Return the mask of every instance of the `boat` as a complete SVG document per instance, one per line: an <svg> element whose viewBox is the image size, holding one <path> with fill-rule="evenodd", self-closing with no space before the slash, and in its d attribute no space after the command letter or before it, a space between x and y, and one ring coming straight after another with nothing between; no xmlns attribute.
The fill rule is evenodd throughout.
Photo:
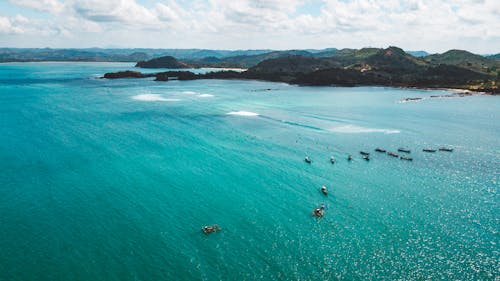
<svg viewBox="0 0 500 281"><path fill-rule="evenodd" d="M312 164L312 160L308 157L310 156L306 156L304 160L305 162L310 164L311 162Z"/></svg>
<svg viewBox="0 0 500 281"><path fill-rule="evenodd" d="M363 155L367 156L371 154L369 153L364 151L360 151L360 154Z"/></svg>
<svg viewBox="0 0 500 281"><path fill-rule="evenodd" d="M399 153L400 152L409 153L412 151L410 149L400 148L398 148Z"/></svg>
<svg viewBox="0 0 500 281"><path fill-rule="evenodd" d="M350 161L352 160L352 156L350 155L348 155L347 160Z"/></svg>
<svg viewBox="0 0 500 281"><path fill-rule="evenodd" d="M387 151L385 149L377 148L375 150L376 152L380 152L384 153Z"/></svg>
<svg viewBox="0 0 500 281"><path fill-rule="evenodd" d="M423 152L429 152L433 153L437 151L435 150L437 149L425 148L424 147Z"/></svg>
<svg viewBox="0 0 500 281"><path fill-rule="evenodd" d="M400 159L402 160L411 161L414 159L410 157L405 157L401 156Z"/></svg>
<svg viewBox="0 0 500 281"><path fill-rule="evenodd" d="M453 152L453 149L451 148L442 147L438 149L440 150L438 151Z"/></svg>
<svg viewBox="0 0 500 281"><path fill-rule="evenodd" d="M221 228L216 224L208 226L204 226L203 225L202 230L205 234L208 234L216 232L221 230Z"/></svg>
<svg viewBox="0 0 500 281"><path fill-rule="evenodd" d="M315 208L312 212L312 215L316 217L320 218L324 216L325 208L323 203L319 208Z"/></svg>
<svg viewBox="0 0 500 281"><path fill-rule="evenodd" d="M321 188L321 192L325 195L329 195L328 194L326 186L323 185Z"/></svg>
<svg viewBox="0 0 500 281"><path fill-rule="evenodd" d="M333 165L335 163L335 159L334 156L332 156L330 157L330 161Z"/></svg>
<svg viewBox="0 0 500 281"><path fill-rule="evenodd" d="M391 152L388 152L387 154L392 157L397 157L395 158L399 157L399 155L395 153Z"/></svg>
<svg viewBox="0 0 500 281"><path fill-rule="evenodd" d="M364 157L363 155L363 159L367 161L371 160L370 159L368 155L365 155Z"/></svg>

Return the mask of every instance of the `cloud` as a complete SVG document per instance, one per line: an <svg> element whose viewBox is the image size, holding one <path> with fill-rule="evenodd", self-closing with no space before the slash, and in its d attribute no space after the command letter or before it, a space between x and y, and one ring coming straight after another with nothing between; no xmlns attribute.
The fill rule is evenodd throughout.
<svg viewBox="0 0 500 281"><path fill-rule="evenodd" d="M26 31L25 30L24 24L25 25L30 21L26 18L18 15L19 16L12 17L12 18L0 16L0 34L22 34Z"/></svg>
<svg viewBox="0 0 500 281"><path fill-rule="evenodd" d="M9 0L11 3L22 6L41 11L53 13L58 13L62 11L64 7L64 5L60 2L56 0Z"/></svg>
<svg viewBox="0 0 500 281"><path fill-rule="evenodd" d="M497 0L387 0L383 1L363 0L194 0L187 1L175 0L152 0L146 1L126 0L9 0L14 4L44 12L52 13L51 17L33 21L46 26L44 35L49 33L83 38L86 34L100 34L101 45L116 44L128 45L132 42L147 42L147 46L164 47L262 48L302 48L383 46L396 45L412 49L442 50L446 48L459 48L490 49L495 53L500 39L500 7ZM32 24L14 20L11 15L0 19L0 30L4 33L37 35ZM308 9L300 10L315 4L314 14L308 14Z"/></svg>

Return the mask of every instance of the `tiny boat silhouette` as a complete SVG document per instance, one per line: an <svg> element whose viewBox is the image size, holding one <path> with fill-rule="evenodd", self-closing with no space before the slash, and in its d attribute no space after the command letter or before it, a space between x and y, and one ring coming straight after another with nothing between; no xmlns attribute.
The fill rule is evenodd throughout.
<svg viewBox="0 0 500 281"><path fill-rule="evenodd" d="M400 152L409 153L411 152L410 149L400 148L398 148L399 153Z"/></svg>
<svg viewBox="0 0 500 281"><path fill-rule="evenodd" d="M397 157L395 158L399 157L399 155L395 153L391 152L388 152L387 154L392 157Z"/></svg>
<svg viewBox="0 0 500 281"><path fill-rule="evenodd" d="M321 192L325 195L328 195L327 189L325 185L324 184L321 188Z"/></svg>
<svg viewBox="0 0 500 281"><path fill-rule="evenodd" d="M371 154L369 153L364 151L360 151L360 154L363 155L367 156Z"/></svg>
<svg viewBox="0 0 500 281"><path fill-rule="evenodd" d="M306 156L304 160L305 162L310 164L311 162L312 164L312 160L308 157L310 156Z"/></svg>
<svg viewBox="0 0 500 281"><path fill-rule="evenodd" d="M437 151L435 150L437 149L425 148L424 147L423 152L429 152L433 153Z"/></svg>
<svg viewBox="0 0 500 281"><path fill-rule="evenodd" d="M352 156L350 155L348 155L347 160L350 161L352 160Z"/></svg>
<svg viewBox="0 0 500 281"><path fill-rule="evenodd" d="M330 161L333 165L335 163L335 159L334 156L332 156L330 157Z"/></svg>
<svg viewBox="0 0 500 281"><path fill-rule="evenodd" d="M438 151L453 152L453 149L451 148L442 147L438 149L440 150Z"/></svg>
<svg viewBox="0 0 500 281"><path fill-rule="evenodd" d="M385 149L377 148L375 150L376 152L380 152L384 153L387 151Z"/></svg>
<svg viewBox="0 0 500 281"><path fill-rule="evenodd" d="M206 234L208 234L216 232L221 230L221 228L216 224L209 226L204 226L202 227L202 231Z"/></svg>
<svg viewBox="0 0 500 281"><path fill-rule="evenodd" d="M405 157L401 156L400 159L402 160L411 161L414 160L410 157Z"/></svg>
<svg viewBox="0 0 500 281"><path fill-rule="evenodd" d="M320 204L322 205L318 208L316 208L312 211L312 215L315 217L316 217L320 218L324 216L325 210L324 204Z"/></svg>
<svg viewBox="0 0 500 281"><path fill-rule="evenodd" d="M364 157L363 155L363 159L367 161L371 160L370 159L368 155L365 155Z"/></svg>

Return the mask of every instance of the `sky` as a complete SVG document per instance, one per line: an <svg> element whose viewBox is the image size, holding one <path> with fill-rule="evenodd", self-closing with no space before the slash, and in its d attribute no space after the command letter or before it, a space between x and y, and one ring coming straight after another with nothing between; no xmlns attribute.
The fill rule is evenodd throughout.
<svg viewBox="0 0 500 281"><path fill-rule="evenodd" d="M381 47L398 46L406 50L424 50L430 52L443 52L450 49L462 49L483 54L500 53L500 0L283 0L0 0L0 47L31 47L74 48L94 47L113 48L195 48L218 49L301 49Z"/></svg>

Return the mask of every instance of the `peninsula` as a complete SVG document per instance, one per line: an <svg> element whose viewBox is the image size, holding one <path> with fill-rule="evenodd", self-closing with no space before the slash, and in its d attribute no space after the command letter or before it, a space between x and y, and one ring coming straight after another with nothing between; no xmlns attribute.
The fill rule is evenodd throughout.
<svg viewBox="0 0 500 281"><path fill-rule="evenodd" d="M306 52L274 52L263 54L227 58L223 60L213 60L206 58L201 61L180 61L171 56L158 58L148 61L139 62L136 66L147 68L181 68L242 66L251 66L244 72L228 71L211 72L204 74L198 74L188 71L169 71L150 74L143 74L139 72L130 71L115 73L106 73L103 78L135 78L156 77L156 81L167 81L172 78L179 80L210 79L255 79L269 81L283 82L300 85L321 86L335 85L344 86L382 86L432 88L452 88L498 94L498 85L500 81L500 61L493 58L489 58L459 50L451 50L445 53L418 57L412 55L397 47L390 47L385 49L371 48L365 48L357 50L349 49L329 51L324 54L313 54Z"/></svg>

